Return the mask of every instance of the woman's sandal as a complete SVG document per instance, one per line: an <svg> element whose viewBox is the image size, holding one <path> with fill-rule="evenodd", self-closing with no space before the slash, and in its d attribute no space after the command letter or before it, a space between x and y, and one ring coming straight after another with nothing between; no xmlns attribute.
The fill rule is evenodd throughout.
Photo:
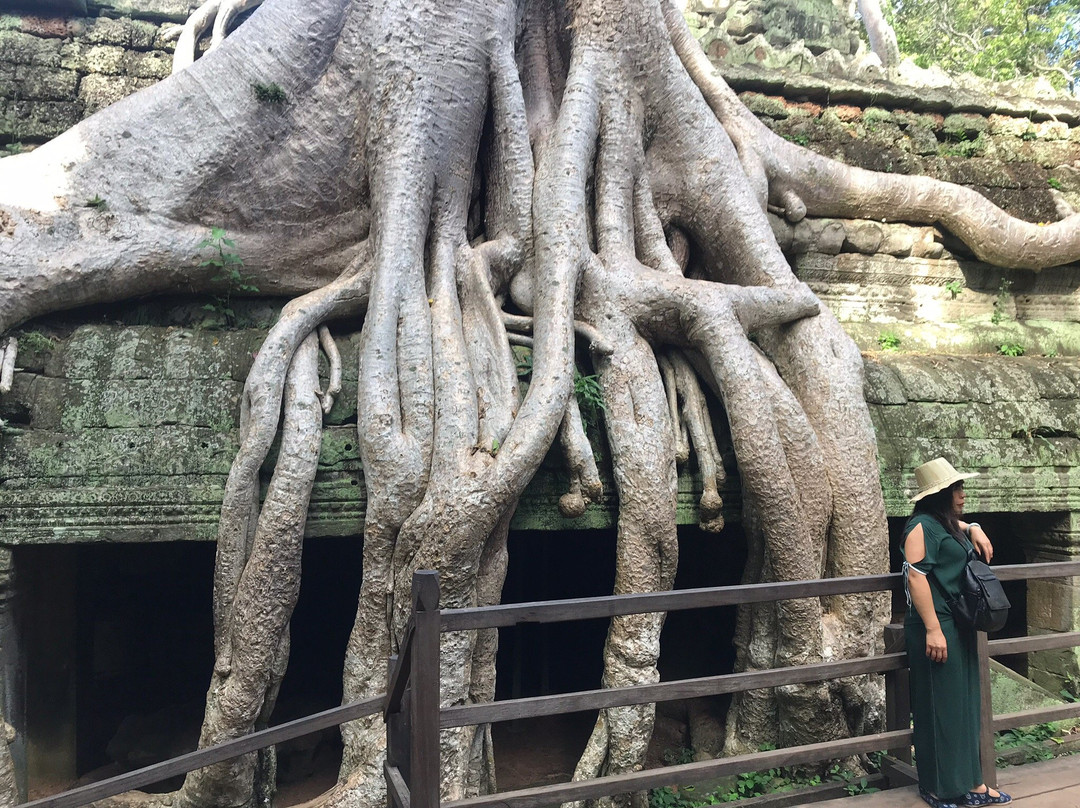
<svg viewBox="0 0 1080 808"><path fill-rule="evenodd" d="M960 808L957 803L949 800L945 800L937 797L920 787L919 792L919 797L932 808ZM970 804L983 804L981 803L967 803ZM978 796L988 796L986 795L975 795Z"/></svg>
<svg viewBox="0 0 1080 808"><path fill-rule="evenodd" d="M1012 801L1011 796L998 790L998 796L994 797L990 795L990 788L986 791L982 793L971 791L964 795L964 805L969 806L978 806L996 804L1006 804Z"/></svg>

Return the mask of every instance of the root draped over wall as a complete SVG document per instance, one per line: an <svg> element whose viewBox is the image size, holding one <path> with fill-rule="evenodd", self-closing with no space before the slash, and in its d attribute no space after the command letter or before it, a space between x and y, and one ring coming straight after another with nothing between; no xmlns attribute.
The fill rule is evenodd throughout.
<svg viewBox="0 0 1080 808"><path fill-rule="evenodd" d="M588 353L599 380L619 502L616 592L670 589L678 565L675 529L676 463L693 462L704 477L703 527L722 531L717 428L730 432L744 496L750 552L745 581L871 574L887 567L885 514L858 349L789 268L768 217L859 216L941 224L988 262L1035 269L1080 258L1078 217L1039 227L1013 219L972 191L919 177L873 174L827 160L775 136L746 110L707 62L674 6L654 0L428 0L269 0L225 39L230 20L250 3L214 0L193 16L183 48L212 26L215 47L161 83L111 106L33 153L0 160L0 332L59 308L176 289L212 290L215 271L192 260L209 225L226 227L253 286L292 296L255 360L243 397L241 441L222 503L214 593L215 667L207 698L202 744L238 737L266 724L288 659L288 624L299 581L300 549L324 413L341 377L331 331L337 320L360 322L358 429L367 493L362 586L345 662L344 698L352 700L384 691L386 663L406 622L412 572L437 568L447 608L496 603L506 574L506 533L518 499L557 437L571 472L563 511L579 514L601 484L573 391L576 353ZM880 596L850 596L743 609L736 637L740 670L863 656L877 648L886 605ZM728 752L843 737L879 720L879 686L867 678L743 695L726 721ZM128 795L113 804L237 808L266 803L274 787L272 755L195 772L172 796ZM651 707L604 710L584 750L575 776L592 777L640 768L652 725ZM338 784L312 806L371 806L381 799L385 737L377 718L342 727L345 749ZM605 685L656 682L662 614L613 620L604 652ZM492 699L496 634L444 636L443 703ZM495 788L490 731L481 727L446 731L442 743L443 793L450 800ZM532 347L532 381L522 397L510 344ZM280 431L282 444L269 489L260 503L258 473ZM259 100L250 87L273 83L285 96L279 104ZM315 372L321 345L332 377L324 391ZM108 201L106 212L81 204L94 196Z"/></svg>

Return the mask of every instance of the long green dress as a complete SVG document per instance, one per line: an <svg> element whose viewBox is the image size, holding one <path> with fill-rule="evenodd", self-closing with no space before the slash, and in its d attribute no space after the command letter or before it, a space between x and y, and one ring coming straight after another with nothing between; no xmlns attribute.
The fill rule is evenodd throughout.
<svg viewBox="0 0 1080 808"><path fill-rule="evenodd" d="M979 743L980 719L980 689L974 631L957 627L937 587L931 584L935 608L947 645L947 660L943 663L931 662L925 655L926 628L913 604L909 604L905 621L905 634L909 657L914 744L920 786L940 798L958 797L982 783ZM958 593L960 576L966 563L968 542L962 547L932 515L916 514L905 525L904 537L919 523L923 526L926 554L921 561L908 565L916 571L907 574L933 574L941 588L951 596Z"/></svg>

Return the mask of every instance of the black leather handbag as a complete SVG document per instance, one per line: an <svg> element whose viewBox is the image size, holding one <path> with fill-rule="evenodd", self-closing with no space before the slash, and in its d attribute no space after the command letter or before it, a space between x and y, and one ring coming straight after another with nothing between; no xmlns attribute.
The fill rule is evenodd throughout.
<svg viewBox="0 0 1080 808"><path fill-rule="evenodd" d="M930 577L948 606L955 621L960 627L987 632L998 631L1005 625L1011 605L999 581L986 563L978 559L974 551L968 548L968 559L959 582L959 596L949 597L931 573Z"/></svg>

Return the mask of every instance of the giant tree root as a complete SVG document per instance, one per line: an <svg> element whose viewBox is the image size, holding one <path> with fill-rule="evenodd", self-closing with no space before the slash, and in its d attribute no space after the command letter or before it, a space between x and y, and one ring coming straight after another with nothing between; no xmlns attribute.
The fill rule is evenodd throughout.
<svg viewBox="0 0 1080 808"><path fill-rule="evenodd" d="M882 176L842 166L777 138L755 119L713 71L674 7L654 0L267 0L228 39L221 39L248 0L211 0L193 16L183 51L215 20L214 48L172 77L99 113L32 154L0 160L0 332L55 308L181 288L213 289L214 275L193 258L209 225L227 227L250 282L265 292L295 295L258 354L243 397L241 442L223 500L214 588L215 661L201 743L237 737L267 722L288 657L287 626L299 579L300 546L318 449L319 424L336 391L339 358L324 326L336 318L363 318L359 349L358 435L367 492L362 585L345 661L345 700L378 694L407 616L411 575L421 567L439 570L447 608L497 602L506 571L506 532L518 499L557 437L572 473L563 511L576 516L599 494L599 476L572 397L576 337L588 346L602 389L619 504L617 592L665 590L675 578L675 464L694 458L703 477L702 526L720 531L723 474L706 389L721 402L742 483L751 581L876 573L887 566L885 516L858 352L834 319L792 275L766 216L864 216L939 223L966 240L985 261L1036 268L1080 259L1078 218L1039 227L1014 220L971 191L916 177ZM878 596L850 596L743 609L736 631L741 670L866 655L878 648L886 602ZM838 737L875 723L882 695L872 681L745 694L728 714L728 752ZM272 758L248 758L193 774L172 796L125 795L109 805L243 808L272 798ZM341 727L345 748L337 786L310 805L366 808L381 801L385 731L376 717ZM577 769L580 778L641 767L653 713L646 707L602 713ZM445 635L442 698L448 704L491 699L494 685L495 633ZM662 614L613 620L604 652L606 684L655 681ZM441 789L448 800L494 788L490 731L479 727L445 732ZM522 400L510 344L527 341L534 351L531 384ZM258 501L260 471L280 428L284 444L265 501ZM325 391L313 373L320 339L332 367ZM261 101L251 87L273 83L285 94L283 103ZM14 347L5 348L0 370L14 363ZM106 209L81 204L97 195Z"/></svg>

